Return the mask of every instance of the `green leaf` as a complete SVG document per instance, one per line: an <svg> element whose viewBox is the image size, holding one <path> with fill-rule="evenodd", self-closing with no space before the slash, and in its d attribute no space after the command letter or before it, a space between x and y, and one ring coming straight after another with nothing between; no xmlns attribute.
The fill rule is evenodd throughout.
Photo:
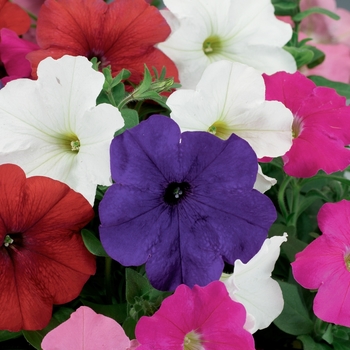
<svg viewBox="0 0 350 350"><path fill-rule="evenodd" d="M292 16L296 13L298 5L296 2L289 2L278 0L274 0L272 1L275 11L275 15L278 16Z"/></svg>
<svg viewBox="0 0 350 350"><path fill-rule="evenodd" d="M338 94L347 98L348 99L350 99L350 85L345 83L338 82L329 80L323 77L314 75L308 76L308 78L312 80L317 86L322 86L329 87L335 89Z"/></svg>
<svg viewBox="0 0 350 350"><path fill-rule="evenodd" d="M129 304L134 304L136 301L138 297L141 297L148 293L152 288L148 279L143 276L133 269L127 268L126 271L126 300L127 300Z"/></svg>
<svg viewBox="0 0 350 350"><path fill-rule="evenodd" d="M279 284L282 290L284 301L284 307L282 312L274 321L275 325L283 331L289 334L296 335L307 334L312 332L313 328L313 323L309 317L308 311L304 305L296 285L280 281L277 281Z"/></svg>
<svg viewBox="0 0 350 350"><path fill-rule="evenodd" d="M131 317L127 317L125 321L122 325L123 328L126 334L129 338L130 339L135 339L135 330L137 321Z"/></svg>
<svg viewBox="0 0 350 350"><path fill-rule="evenodd" d="M305 46L310 50L312 51L314 55L312 61L307 64L307 67L310 68L310 69L315 67L323 62L325 58L325 54L322 51L315 47L310 45L303 45Z"/></svg>
<svg viewBox="0 0 350 350"><path fill-rule="evenodd" d="M132 109L127 108L123 108L121 111L122 116L125 124L123 128L119 130L115 133L115 136L122 134L125 130L130 129L135 126L139 124L139 117L137 111Z"/></svg>
<svg viewBox="0 0 350 350"><path fill-rule="evenodd" d="M332 350L332 348L325 344L318 343L314 341L314 340L311 336L307 335L301 335L297 337L303 344L303 349L306 350Z"/></svg>
<svg viewBox="0 0 350 350"><path fill-rule="evenodd" d="M326 9L318 7L313 7L299 13L292 18L294 22L299 22L301 21L308 16L315 13L319 14L323 14L335 20L339 20L340 18L340 16Z"/></svg>
<svg viewBox="0 0 350 350"><path fill-rule="evenodd" d="M108 257L108 255L105 251L100 241L94 234L94 233L84 228L81 232L84 243L87 249L93 254L97 256L106 257Z"/></svg>
<svg viewBox="0 0 350 350"><path fill-rule="evenodd" d="M296 62L298 68L302 67L303 65L308 64L313 61L314 53L305 45L301 47L294 47L284 46L284 49L290 53L294 58Z"/></svg>
<svg viewBox="0 0 350 350"><path fill-rule="evenodd" d="M21 336L22 334L22 332L11 332L4 330L0 330L0 342L2 342L11 339L17 338ZM1 344L0 346L1 348Z"/></svg>
<svg viewBox="0 0 350 350"><path fill-rule="evenodd" d="M281 247L281 251L285 253L290 263L291 262L295 261L295 255L299 252L305 249L307 245L306 243L292 236L289 236L286 242L285 241Z"/></svg>

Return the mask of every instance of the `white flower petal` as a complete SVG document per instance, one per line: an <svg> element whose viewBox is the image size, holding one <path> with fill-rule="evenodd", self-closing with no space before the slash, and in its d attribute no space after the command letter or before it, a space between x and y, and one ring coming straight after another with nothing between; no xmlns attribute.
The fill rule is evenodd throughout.
<svg viewBox="0 0 350 350"><path fill-rule="evenodd" d="M219 137L226 139L233 133L246 140L256 153L258 158L266 157L276 157L284 155L290 148L292 144L292 132L293 114L282 103L275 101L265 101L265 86L262 76L254 69L240 63L227 61L220 61L211 64L205 70L201 79L197 85L196 90L182 89L175 91L168 99L167 103L172 111L171 118L175 120L183 131L211 131Z"/></svg>
<svg viewBox="0 0 350 350"><path fill-rule="evenodd" d="M94 70L91 63L84 57L65 56L57 60L48 57L40 63L38 69L38 80L19 79L9 83L0 91L0 163L13 163L21 166L28 176L39 175L47 176L66 183L75 190L83 194L92 205L93 203L97 184L109 184L110 173L109 164L109 146L115 132L123 126L124 122L120 113L116 108L108 105L95 106L95 101L101 90L104 80L103 74ZM72 149L72 141L77 143L76 149Z"/></svg>
<svg viewBox="0 0 350 350"><path fill-rule="evenodd" d="M245 328L253 334L256 330L266 328L282 311L284 302L281 290L277 282L271 278L271 274L280 252L280 245L287 240L287 235L285 232L284 236L276 236L266 240L260 250L246 265L239 260L235 260L234 273L229 277L225 276L222 280L228 290L230 297L234 300L243 304L246 309L248 316ZM252 320L256 321L252 326Z"/></svg>
<svg viewBox="0 0 350 350"><path fill-rule="evenodd" d="M277 180L273 178L267 176L262 173L262 170L260 165L258 165L258 171L256 180L254 185L254 189L255 189L262 193L266 192L268 190L277 183Z"/></svg>
<svg viewBox="0 0 350 350"><path fill-rule="evenodd" d="M205 68L211 63L223 59L235 61L247 64L263 72L271 74L281 70L292 72L296 71L296 65L292 56L281 48L288 42L292 35L292 29L290 25L278 20L274 14L274 9L270 0L259 0L258 4L255 0L242 1L238 0L221 0L219 6L214 0L164 0L165 5L169 9L173 16L163 10L164 16L173 31L165 42L158 44L158 48L174 61L179 71L180 82L184 88L194 88ZM204 43L210 38L216 38L219 44L208 49Z"/></svg>

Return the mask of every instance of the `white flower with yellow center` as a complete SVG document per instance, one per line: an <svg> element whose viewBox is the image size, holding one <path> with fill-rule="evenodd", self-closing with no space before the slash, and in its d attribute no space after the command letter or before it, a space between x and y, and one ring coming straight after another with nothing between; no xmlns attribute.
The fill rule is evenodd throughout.
<svg viewBox="0 0 350 350"><path fill-rule="evenodd" d="M172 29L171 34L165 42L158 44L158 48L173 60L179 71L180 82L184 88L193 88L199 80L204 70L210 63L224 59L243 63L255 68L262 73L272 74L278 71L296 72L296 63L292 56L282 48L290 39L292 35L292 29L290 25L278 20L275 16L271 0L217 0L163 0L168 10L161 11Z"/></svg>
<svg viewBox="0 0 350 350"><path fill-rule="evenodd" d="M0 164L7 163L13 163L21 166L28 176L40 175L45 176L64 182L76 191L81 193L93 205L97 185L110 185L110 170L109 147L116 131L123 127L124 123L123 119L117 108L107 104L96 105L96 99L102 88L104 81L103 74L94 70L91 63L84 57L65 56L57 60L48 57L40 63L38 69L38 80L20 79L12 81L0 90Z"/></svg>
<svg viewBox="0 0 350 350"><path fill-rule="evenodd" d="M171 118L175 120L180 127L182 131L207 131L223 139L228 139L232 132L247 141L256 153L258 158L283 156L292 146L292 132L293 114L282 103L275 101L265 101L265 86L264 81L260 73L254 69L238 62L232 62L223 60L209 65L205 70L195 90L185 89L180 89L172 93L166 104L172 109ZM255 188L263 193L276 182L270 178L262 177L261 170L259 172Z"/></svg>

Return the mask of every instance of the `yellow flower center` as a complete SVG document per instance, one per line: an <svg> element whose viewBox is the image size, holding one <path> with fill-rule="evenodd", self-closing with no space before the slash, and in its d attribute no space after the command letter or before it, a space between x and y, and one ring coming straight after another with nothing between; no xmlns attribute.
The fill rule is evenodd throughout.
<svg viewBox="0 0 350 350"><path fill-rule="evenodd" d="M71 144L71 150L74 151L79 151L80 147L80 141L78 140L74 140L76 141L71 141L70 146Z"/></svg>
<svg viewBox="0 0 350 350"><path fill-rule="evenodd" d="M292 125L292 136L293 138L297 138L300 134L301 133L303 128L302 124L302 120L299 117L295 116L294 115L294 119Z"/></svg>
<svg viewBox="0 0 350 350"><path fill-rule="evenodd" d="M6 247L7 247L15 241L9 236L11 235L6 235L4 239L3 245Z"/></svg>
<svg viewBox="0 0 350 350"><path fill-rule="evenodd" d="M345 264L348 271L350 272L350 253L347 253L344 257Z"/></svg>
<svg viewBox="0 0 350 350"><path fill-rule="evenodd" d="M228 139L232 133L232 131L228 125L224 122L219 120L220 121L217 121L209 127L207 131L211 133L224 140Z"/></svg>
<svg viewBox="0 0 350 350"><path fill-rule="evenodd" d="M206 39L203 43L203 50L206 55L210 55L216 53L221 50L222 46L221 41L218 36L210 36L210 37Z"/></svg>
<svg viewBox="0 0 350 350"><path fill-rule="evenodd" d="M184 350L205 350L205 349L202 345L201 338L200 340L200 335L194 331L191 331L185 335L183 347Z"/></svg>

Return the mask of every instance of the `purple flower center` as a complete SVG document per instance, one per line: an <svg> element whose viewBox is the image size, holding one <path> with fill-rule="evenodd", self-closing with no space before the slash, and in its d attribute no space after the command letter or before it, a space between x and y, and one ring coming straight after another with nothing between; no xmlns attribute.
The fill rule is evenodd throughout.
<svg viewBox="0 0 350 350"><path fill-rule="evenodd" d="M185 182L177 183L179 182L173 182L169 184L165 190L164 197L164 201L169 205L174 205L178 204L181 200L185 198L188 193L190 192L190 188L191 188L189 183Z"/></svg>

